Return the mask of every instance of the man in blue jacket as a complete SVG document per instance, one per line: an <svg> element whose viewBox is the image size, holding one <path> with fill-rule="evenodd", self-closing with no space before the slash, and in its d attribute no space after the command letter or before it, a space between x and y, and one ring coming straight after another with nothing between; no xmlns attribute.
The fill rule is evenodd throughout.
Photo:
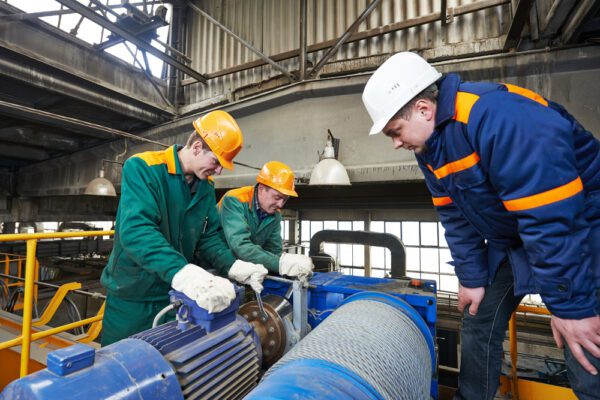
<svg viewBox="0 0 600 400"><path fill-rule="evenodd" d="M559 347L564 346L570 381L575 392L582 399L597 399L600 394L600 309L598 295L600 284L600 142L561 106L529 90L508 84L462 82L455 73L443 76L417 54L406 52L396 54L382 64L369 80L364 90L363 101L374 123L370 135L382 132L391 139L394 147L414 151L444 228L459 281L459 308L464 314L461 336L461 367L457 399L492 399L497 391L501 365L502 345L509 318L525 294L539 293L553 316L551 322L554 337Z"/></svg>

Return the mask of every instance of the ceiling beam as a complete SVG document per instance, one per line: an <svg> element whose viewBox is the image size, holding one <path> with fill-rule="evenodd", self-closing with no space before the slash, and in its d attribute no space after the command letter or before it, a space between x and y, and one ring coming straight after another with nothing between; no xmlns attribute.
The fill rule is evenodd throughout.
<svg viewBox="0 0 600 400"><path fill-rule="evenodd" d="M36 128L31 126L16 126L12 127L8 127L0 128L0 140L17 144L25 144L30 146L39 147L52 150L68 151L70 152L79 150L81 147L80 141L74 138L70 138L66 136L43 132Z"/></svg>
<svg viewBox="0 0 600 400"><path fill-rule="evenodd" d="M0 100L0 114L19 119L69 130L87 136L103 139L109 139L119 137L124 137L138 141L142 141L160 145L162 147L169 147L162 143L137 136L133 134L70 117L65 116L25 106Z"/></svg>
<svg viewBox="0 0 600 400"><path fill-rule="evenodd" d="M505 42L503 50L507 51L511 49L517 48L520 41L522 32L526 22L529 18L530 10L534 0L518 0L518 4L517 4L513 13L513 17Z"/></svg>
<svg viewBox="0 0 600 400"><path fill-rule="evenodd" d="M141 39L107 19L103 16L75 0L55 0L75 11L99 25L137 46L139 49L144 50L177 69L185 73L191 77L203 83L207 83L207 77L196 71L172 57L166 54L160 50L154 47L149 43Z"/></svg>

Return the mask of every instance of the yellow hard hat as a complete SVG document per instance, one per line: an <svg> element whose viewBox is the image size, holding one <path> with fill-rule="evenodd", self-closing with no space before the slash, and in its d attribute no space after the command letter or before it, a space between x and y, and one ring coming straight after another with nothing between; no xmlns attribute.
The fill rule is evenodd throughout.
<svg viewBox="0 0 600 400"><path fill-rule="evenodd" d="M226 169L233 170L233 160L243 147L243 136L240 128L235 120L229 113L220 110L216 110L202 116L193 121L193 126L198 133L217 157L221 165Z"/></svg>
<svg viewBox="0 0 600 400"><path fill-rule="evenodd" d="M272 161L265 163L255 180L260 183L270 187L278 191L283 194L290 196L297 197L298 195L295 190L294 179L294 173L288 166L278 161Z"/></svg>

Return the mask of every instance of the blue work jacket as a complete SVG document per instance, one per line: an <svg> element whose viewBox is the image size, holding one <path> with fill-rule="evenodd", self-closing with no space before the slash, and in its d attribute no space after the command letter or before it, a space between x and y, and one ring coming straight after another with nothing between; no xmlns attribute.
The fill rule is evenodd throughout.
<svg viewBox="0 0 600 400"><path fill-rule="evenodd" d="M499 266L508 256L515 276L515 295L539 293L552 314L565 318L581 319L600 313L594 290L600 286L600 148L600 142L561 106L523 88L507 84L461 82L457 75L449 74L440 81L434 132L426 143L426 149L417 158L443 225L459 281L464 287L481 287L492 283Z"/></svg>

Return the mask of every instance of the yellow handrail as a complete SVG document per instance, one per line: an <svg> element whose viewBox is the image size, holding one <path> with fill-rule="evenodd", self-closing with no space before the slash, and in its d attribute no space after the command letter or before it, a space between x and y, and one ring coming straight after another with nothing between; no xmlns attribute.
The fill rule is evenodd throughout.
<svg viewBox="0 0 600 400"><path fill-rule="evenodd" d="M26 240L26 260L25 285L22 332L21 336L15 339L0 344L0 350L6 348L22 344L21 353L20 376L24 378L28 373L31 342L35 340L94 322L100 321L104 315L98 315L94 317L41 332L31 333L34 284L35 277L34 268L36 261L37 240L42 239L63 238L84 237L113 235L115 231L89 231L85 232L66 232L44 233L22 234L4 234L0 235L0 242L17 241Z"/></svg>
<svg viewBox="0 0 600 400"><path fill-rule="evenodd" d="M51 300L48 304L44 312L40 318L33 322L32 326L42 326L48 324L52 318L69 291L79 289L81 288L81 283L77 282L72 282L61 285Z"/></svg>
<svg viewBox="0 0 600 400"><path fill-rule="evenodd" d="M549 398L574 399L576 398L571 389L551 385L543 384L538 382L525 380L523 379L519 380L517 376L517 341L516 314L517 312L541 315L551 315L547 308L543 307L536 307L519 305L509 320L509 342L511 363L512 363L510 384L512 393L512 399L516 400L521 396L525 400L533 398L546 398L546 394L550 396Z"/></svg>

